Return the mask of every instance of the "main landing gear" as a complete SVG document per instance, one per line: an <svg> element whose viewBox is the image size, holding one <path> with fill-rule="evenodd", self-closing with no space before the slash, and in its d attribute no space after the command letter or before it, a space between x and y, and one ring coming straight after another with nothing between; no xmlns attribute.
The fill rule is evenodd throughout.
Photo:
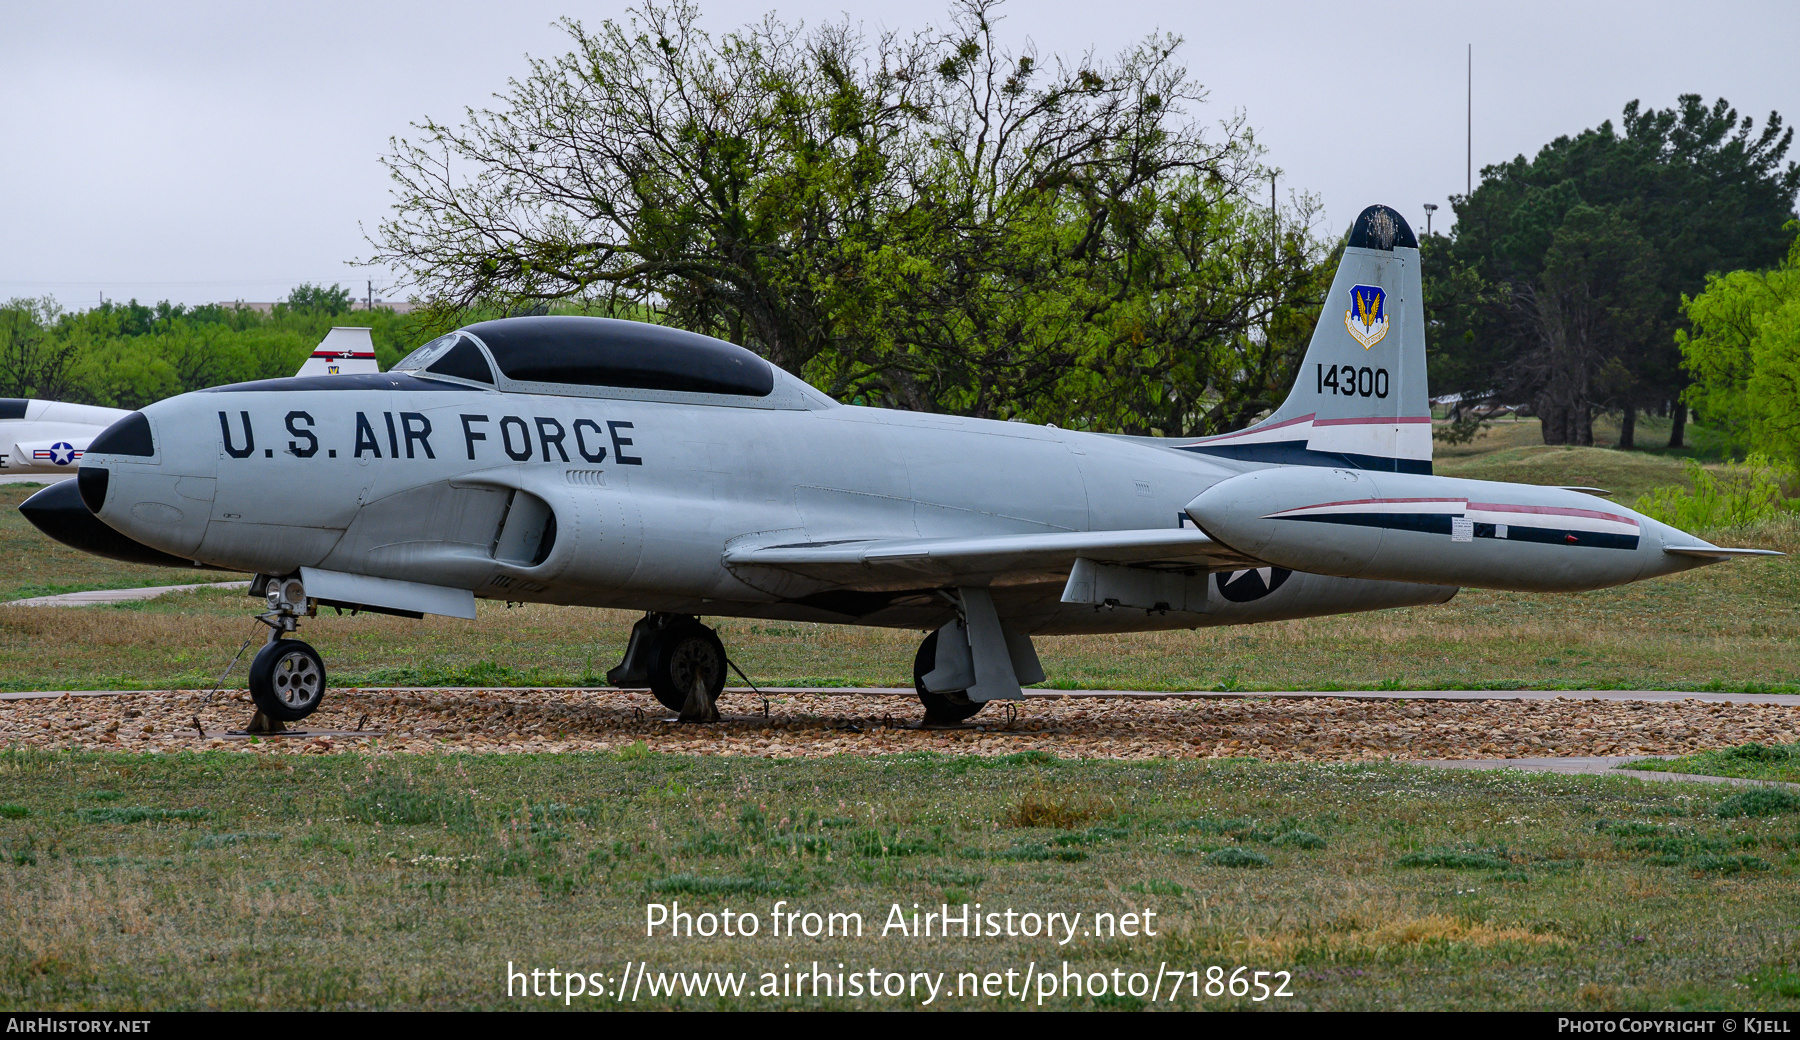
<svg viewBox="0 0 1800 1040"><path fill-rule="evenodd" d="M965 721L981 711L986 703L969 701L965 690L950 690L942 692L932 692L927 689L925 677L936 669L939 632L935 630L923 640L915 656L914 666L915 688L925 711L924 725L928 727L954 725Z"/></svg>
<svg viewBox="0 0 1800 1040"><path fill-rule="evenodd" d="M682 721L711 722L720 719L716 703L723 689L729 665L723 646L715 632L691 616L651 612L634 624L623 661L607 673L607 682L618 688L648 688L663 706L677 713Z"/></svg>
<svg viewBox="0 0 1800 1040"><path fill-rule="evenodd" d="M1042 682L1045 677L1029 635L1012 627L998 616L990 590L979 587L962 587L940 593L956 609L957 617L923 639L914 661L915 689L926 711L925 726L955 725L975 716L989 700L1016 701L1024 697L1022 686Z"/></svg>
<svg viewBox="0 0 1800 1040"><path fill-rule="evenodd" d="M270 609L256 618L270 628L269 640L253 658L248 673L248 687L258 711L248 730L252 732L280 731L283 723L300 721L319 709L328 686L325 665L316 649L295 637L301 617L315 615L316 608L308 603L303 585L298 578L260 578Z"/></svg>

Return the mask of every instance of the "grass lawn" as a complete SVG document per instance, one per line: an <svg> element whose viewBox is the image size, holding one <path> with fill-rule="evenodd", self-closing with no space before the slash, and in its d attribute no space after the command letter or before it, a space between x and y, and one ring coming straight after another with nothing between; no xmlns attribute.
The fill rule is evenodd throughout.
<svg viewBox="0 0 1800 1040"><path fill-rule="evenodd" d="M627 962L648 967L635 1007L902 1007L922 998L650 996L668 972L748 973L751 991L786 967L948 973L938 1008L1018 1007L1019 998L954 994L959 973L1070 971L1164 977L1161 1006L1258 1006L1253 1000L1203 992L1209 966L1289 973L1279 1008L1800 1009L1800 812L1745 802L1745 792L1614 778L1459 772L1376 765L1060 761L1038 752L984 760L916 754L874 759L754 760L657 755L635 746L620 753L553 756L0 753L0 988L17 1008L562 1008L563 999L506 997L506 968L575 970L615 987ZM927 938L882 932L896 903L909 922L913 903L1045 914L1137 913L1156 936ZM756 913L756 938L645 936L647 905L679 902L681 911ZM772 935L771 910L783 899L788 911L862 915L862 937ZM1043 1006L1135 1009L1147 999L1111 994L1050 992ZM1172 971L1197 971L1202 993L1169 999ZM612 1007L611 997L571 999L572 1007Z"/></svg>
<svg viewBox="0 0 1800 1040"><path fill-rule="evenodd" d="M1751 743L1724 749L1712 750L1670 759L1644 759L1629 764L1625 768L1648 771L1663 771L1800 783L1800 744L1773 744Z"/></svg>

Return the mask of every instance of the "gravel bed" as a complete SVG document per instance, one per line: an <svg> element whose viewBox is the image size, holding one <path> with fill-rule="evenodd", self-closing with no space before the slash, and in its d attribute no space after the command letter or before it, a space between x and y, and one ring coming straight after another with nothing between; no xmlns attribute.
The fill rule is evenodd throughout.
<svg viewBox="0 0 1800 1040"><path fill-rule="evenodd" d="M1775 743L1800 740L1800 707L1677 701L1379 701L1334 699L1222 700L1030 699L1009 719L1005 706L991 706L967 728L928 731L913 728L922 712L914 699L891 696L770 692L766 717L761 697L731 693L720 702L727 721L709 726L675 724L649 695L613 691L444 689L431 691L333 690L322 710L293 729L381 732L375 734L227 740L222 733L244 726L253 711L246 694L222 695L206 704L200 691L13 701L0 704L0 747L173 752L211 747L248 753L419 752L534 753L616 750L642 740L652 751L775 758L889 754L919 750L992 756L1040 749L1063 757L1164 758L1253 757L1266 760L1347 761L1377 758L1440 759L1682 754L1752 742Z"/></svg>

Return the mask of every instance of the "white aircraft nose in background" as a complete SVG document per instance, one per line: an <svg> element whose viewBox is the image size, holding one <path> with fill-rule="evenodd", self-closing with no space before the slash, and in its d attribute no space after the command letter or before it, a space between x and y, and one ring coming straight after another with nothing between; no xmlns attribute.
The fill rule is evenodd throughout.
<svg viewBox="0 0 1800 1040"><path fill-rule="evenodd" d="M52 481L74 476L80 461L93 437L129 414L129 410L35 399L0 398L0 483L29 479L36 481L48 476ZM370 329L363 327L333 327L302 365L296 376L379 374Z"/></svg>

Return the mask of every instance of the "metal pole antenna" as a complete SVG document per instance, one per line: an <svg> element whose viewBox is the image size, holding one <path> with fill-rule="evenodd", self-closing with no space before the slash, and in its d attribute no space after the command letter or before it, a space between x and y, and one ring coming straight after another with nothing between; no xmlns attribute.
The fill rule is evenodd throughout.
<svg viewBox="0 0 1800 1040"><path fill-rule="evenodd" d="M1466 165L1466 183L1465 196L1472 194L1472 43L1469 43L1467 53L1467 142Z"/></svg>

